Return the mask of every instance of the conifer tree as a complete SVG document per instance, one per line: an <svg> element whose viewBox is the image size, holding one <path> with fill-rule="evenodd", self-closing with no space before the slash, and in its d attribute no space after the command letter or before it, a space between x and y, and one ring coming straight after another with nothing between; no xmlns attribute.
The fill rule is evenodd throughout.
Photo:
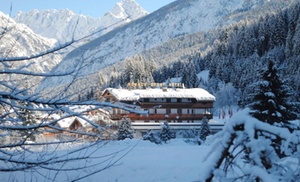
<svg viewBox="0 0 300 182"><path fill-rule="evenodd" d="M29 103L25 102L21 102L20 105L20 109L18 113L19 114L19 118L21 121L23 126L30 126L36 124L37 124L37 120L35 116L34 117L33 106L30 106ZM35 131L31 129L27 129L27 130L20 131L20 136L21 134L22 139L26 139L27 138L32 141L35 141L36 137L35 135L36 133ZM27 109L29 108L32 108L32 110Z"/></svg>
<svg viewBox="0 0 300 182"><path fill-rule="evenodd" d="M274 61L269 61L267 70L263 71L262 76L262 80L256 83L256 91L253 95L252 99L252 103L249 104L249 106L252 110L250 113L251 115L261 121L266 122L272 125L277 125L289 128L290 130L289 120L295 119L296 115L295 116L293 105L289 102L289 98L291 94L291 90L280 78L278 74L277 69L273 62Z"/></svg>
<svg viewBox="0 0 300 182"><path fill-rule="evenodd" d="M199 133L200 136L199 137L200 141L199 142L205 141L207 136L211 134L210 125L208 124L208 120L205 116L202 121L202 123Z"/></svg>
<svg viewBox="0 0 300 182"><path fill-rule="evenodd" d="M133 130L131 124L131 122L129 118L123 117L119 126L117 135L118 139L119 140L123 140L127 138L128 138L132 139L133 137Z"/></svg>
<svg viewBox="0 0 300 182"><path fill-rule="evenodd" d="M183 69L181 83L182 83L186 86L184 87L191 88L197 88L199 84L199 80L197 76L196 69L196 67L192 60L188 60L190 61L185 65Z"/></svg>
<svg viewBox="0 0 300 182"><path fill-rule="evenodd" d="M161 130L160 137L162 141L166 142L171 139L175 138L175 134L171 129L168 123L169 122L164 122L161 127L162 127Z"/></svg>

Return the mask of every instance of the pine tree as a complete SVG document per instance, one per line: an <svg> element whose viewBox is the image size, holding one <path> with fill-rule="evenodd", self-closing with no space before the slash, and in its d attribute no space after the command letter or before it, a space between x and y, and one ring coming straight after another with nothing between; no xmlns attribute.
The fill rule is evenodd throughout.
<svg viewBox="0 0 300 182"><path fill-rule="evenodd" d="M210 125L208 124L208 120L205 116L202 121L202 123L199 133L200 136L199 137L200 141L198 142L199 144L204 141L205 141L207 136L211 134Z"/></svg>
<svg viewBox="0 0 300 182"><path fill-rule="evenodd" d="M168 123L169 122L164 122L161 127L161 130L160 137L162 141L166 142L171 139L175 138L175 134L171 129Z"/></svg>
<svg viewBox="0 0 300 182"><path fill-rule="evenodd" d="M297 21L299 17L299 11L300 7L299 3L292 8L291 9L288 13L288 29L286 41L286 56L288 57L292 56L294 44L293 40L295 32L296 31Z"/></svg>
<svg viewBox="0 0 300 182"><path fill-rule="evenodd" d="M118 139L119 140L123 140L127 138L128 138L132 139L133 137L133 130L131 124L131 120L128 118L124 117L124 119L123 117L119 126L117 135Z"/></svg>
<svg viewBox="0 0 300 182"><path fill-rule="evenodd" d="M249 106L252 110L250 113L251 115L261 121L266 122L272 125L279 125L285 127L290 128L289 120L295 119L296 115L294 114L294 110L293 106L289 102L289 98L291 94L291 90L280 78L278 74L277 69L273 62L269 61L267 70L263 71L262 76L262 80L256 84L256 89Z"/></svg>
<svg viewBox="0 0 300 182"><path fill-rule="evenodd" d="M26 102L21 102L20 105L20 109L18 113L19 113L19 118L21 121L23 126L30 126L36 124L37 124L37 120L35 116L34 117L34 113L30 108L34 109L32 108L34 107L30 105ZM21 131L20 136L21 134L22 139L28 139L32 141L35 141L36 137L35 136L36 132L34 130L29 129Z"/></svg>
<svg viewBox="0 0 300 182"><path fill-rule="evenodd" d="M276 21L275 22L275 26L274 33L273 37L275 45L279 46L283 46L285 43L287 36L288 29L287 28L288 26L286 20L287 22L287 16L285 11L281 13L279 13L276 15L275 16Z"/></svg>
<svg viewBox="0 0 300 182"><path fill-rule="evenodd" d="M294 42L293 47L293 55L299 55L300 53L300 19L299 17L296 25L295 33L293 39L293 44Z"/></svg>
<svg viewBox="0 0 300 182"><path fill-rule="evenodd" d="M181 83L183 83L184 84L186 88L197 88L199 85L199 80L197 76L196 69L196 67L192 60L190 60L184 67L183 69Z"/></svg>

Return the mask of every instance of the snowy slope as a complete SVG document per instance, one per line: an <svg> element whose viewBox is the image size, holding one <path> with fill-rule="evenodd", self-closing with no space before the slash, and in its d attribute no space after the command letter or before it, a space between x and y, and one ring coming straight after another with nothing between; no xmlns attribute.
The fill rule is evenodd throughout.
<svg viewBox="0 0 300 182"><path fill-rule="evenodd" d="M73 68L77 66L80 60L84 60L84 68L80 70L80 76L88 75L95 72L99 71L100 69L117 62L127 57L132 56L145 50L154 47L179 35L186 33L191 33L199 31L207 31L212 28L217 26L219 21L226 15L242 7L243 5L243 1L237 0L225 1L227 0L215 0L211 1L197 0L188 0L190 1L180 0L182 1L177 1L156 11L149 15L114 30L95 40L80 47L69 54L53 71L60 72L68 68ZM44 81L43 88L47 85L54 85L67 83L74 77L70 76L69 77L48 79Z"/></svg>
<svg viewBox="0 0 300 182"><path fill-rule="evenodd" d="M57 40L61 43L72 40L72 38L78 39L91 33L109 26L117 22L121 22L100 32L102 34L106 33L114 28L123 24L139 18L143 16L149 14L133 0L123 0L117 4L110 12L106 13L103 17L97 18L90 17L84 15L76 14L70 10L66 9L60 10L33 10L29 12L19 12L14 19L16 22L25 24L29 27L36 33L49 38L53 38ZM124 19L125 21L121 21Z"/></svg>
<svg viewBox="0 0 300 182"><path fill-rule="evenodd" d="M9 181L12 179L15 181L45 181L45 176L39 174L47 174L47 180L52 181L72 181L93 171L109 165L116 161L116 164L109 168L96 174L82 180L80 181L85 181L96 182L100 181L107 182L138 182L142 181L149 182L155 182L159 181L163 182L176 182L197 181L202 175L201 171L205 169L204 157L210 152L210 147L206 145L199 146L186 143L181 139L172 140L166 144L161 145L157 145L148 141L141 141L138 139L129 140L128 139L121 141L111 141L107 144L98 145L91 147L87 151L83 151L81 155L87 155L91 153L94 158L81 161L83 162L77 161L66 165L70 168L72 164L78 166L84 165L99 164L85 170L66 172L61 171L59 172L47 170L41 168L37 168L36 172L10 172L5 175L0 175L0 181ZM57 150L53 153L66 152L77 144L64 144L60 147L65 147L65 151ZM71 156L71 154L66 157L78 157L75 155ZM44 153L52 151L48 149L49 150ZM34 180L32 177L34 174Z"/></svg>
<svg viewBox="0 0 300 182"><path fill-rule="evenodd" d="M1 34L0 41L0 55L1 59L9 58L14 57L26 57L40 53L48 50L53 47L56 41L52 39L45 38L41 36L34 33L31 29L26 26L22 24L17 23L6 15L0 12L0 30ZM54 55L50 56L46 56L40 59L32 60L31 63L32 65L25 69L35 72L45 72L51 70L62 58L58 55ZM27 62L10 62L11 69L17 69L20 65L28 64L28 60Z"/></svg>
<svg viewBox="0 0 300 182"><path fill-rule="evenodd" d="M224 25L229 22L231 23L239 19L231 19L229 15L238 14L242 12L246 12L255 7L264 3L271 3L267 0L213 0L209 1L201 0L178 0L144 17L116 29L82 46L68 54L65 58L53 71L60 72L69 68L75 68L79 70L77 76L83 77L98 72L103 68L123 60L127 57L135 55L175 38L180 35L203 31L205 32L217 27ZM72 80L74 76L46 79L41 86L41 90L49 85L54 86L64 85ZM87 79L90 85L95 84L96 80ZM75 87L78 89L82 88L85 84L79 84ZM224 20L226 17L226 23Z"/></svg>

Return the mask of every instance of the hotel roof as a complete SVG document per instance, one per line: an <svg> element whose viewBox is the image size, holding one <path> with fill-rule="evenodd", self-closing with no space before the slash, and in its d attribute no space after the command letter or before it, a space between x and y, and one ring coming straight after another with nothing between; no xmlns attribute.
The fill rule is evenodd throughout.
<svg viewBox="0 0 300 182"><path fill-rule="evenodd" d="M157 88L151 89L152 88L146 89L119 89L109 88L104 91L104 94L106 91L113 95L114 97L120 101L136 101L143 98L193 98L197 100L198 101L215 101L215 97L205 90L200 88L183 89L175 88L169 88L161 89Z"/></svg>

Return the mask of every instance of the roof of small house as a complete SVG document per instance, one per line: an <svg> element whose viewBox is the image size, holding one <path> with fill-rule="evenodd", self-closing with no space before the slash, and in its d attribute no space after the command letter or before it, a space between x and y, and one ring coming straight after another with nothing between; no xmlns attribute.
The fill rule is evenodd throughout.
<svg viewBox="0 0 300 182"><path fill-rule="evenodd" d="M69 128L74 121L76 120L81 123L83 127L87 127L91 125L86 121L78 117L70 117L68 118L62 119L58 121L59 126L63 128Z"/></svg>
<svg viewBox="0 0 300 182"><path fill-rule="evenodd" d="M183 89L176 88L157 89L159 88L149 89L120 89L108 88L102 93L108 92L114 96L114 97L120 101L136 101L143 98L193 98L197 100L198 101L215 101L215 97L207 91L201 88L193 88L187 89L183 88Z"/></svg>

